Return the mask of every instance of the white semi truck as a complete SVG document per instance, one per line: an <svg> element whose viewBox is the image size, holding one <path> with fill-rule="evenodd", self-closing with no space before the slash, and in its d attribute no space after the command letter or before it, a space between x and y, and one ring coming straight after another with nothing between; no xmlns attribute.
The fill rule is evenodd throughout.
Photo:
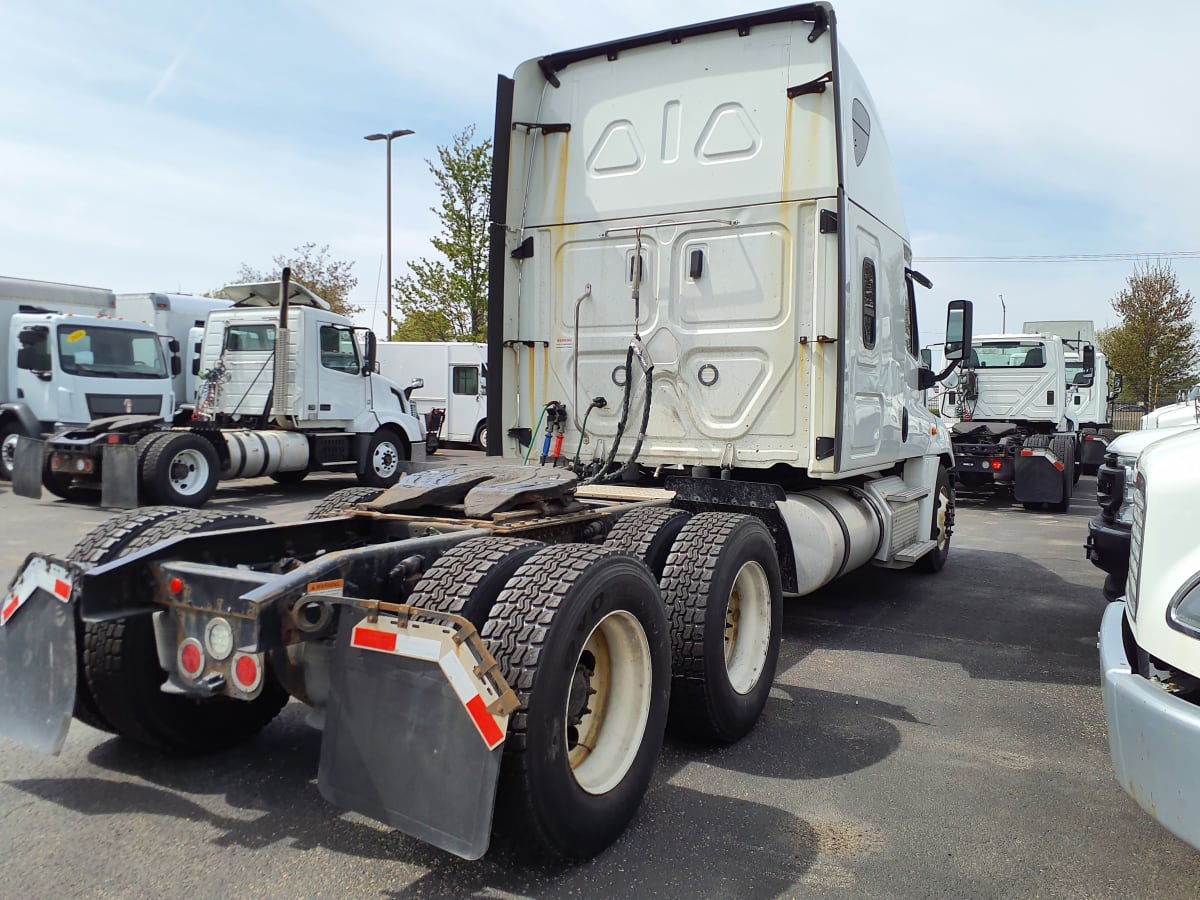
<svg viewBox="0 0 1200 900"><path fill-rule="evenodd" d="M286 483L301 481L311 471L334 470L356 475L363 484L383 487L396 482L408 460L424 458L424 435L404 389L374 372L375 339L368 329L356 328L305 287L291 284L286 269L283 281L228 286L222 291L235 305L207 313L200 354L200 387L190 423L172 426L170 415L131 415L67 429L17 451L13 491L23 496L39 498L42 486L68 498L89 487L101 489L105 506L134 507L147 502L199 507L211 497L219 480L267 476ZM68 480L66 493L46 475L59 472Z"/></svg>
<svg viewBox="0 0 1200 900"><path fill-rule="evenodd" d="M1022 333L976 335L956 391L943 393L945 407L959 420L952 427L955 456L963 489L988 492L1007 491L1027 509L1050 509L1065 513L1082 470L1079 414L1066 381L1067 362L1065 341L1055 333Z"/></svg>
<svg viewBox="0 0 1200 900"><path fill-rule="evenodd" d="M1200 480L1196 476L1196 460L1200 458L1200 430L1193 428L1151 443L1141 451L1124 485L1132 504L1128 577L1123 598L1107 606L1100 629L1099 645L1105 709L1113 767L1120 785L1148 814L1193 847L1200 848L1200 781L1195 776L1196 759L1200 758L1200 549L1192 523L1200 496Z"/></svg>
<svg viewBox="0 0 1200 900"><path fill-rule="evenodd" d="M1158 408L1144 415L1139 426L1143 429L1156 429L1170 426L1185 425L1200 423L1200 384L1193 387L1176 403Z"/></svg>
<svg viewBox="0 0 1200 900"><path fill-rule="evenodd" d="M1063 338L1066 402L1078 432L1078 456L1083 474L1094 474L1104 457L1107 445L1117 436L1112 426L1113 403L1122 390L1123 376L1110 370L1107 357L1096 345L1094 323L1089 320L1026 321L1023 326L1023 333L1053 334Z"/></svg>
<svg viewBox="0 0 1200 900"><path fill-rule="evenodd" d="M426 426L426 444L428 452L435 452L439 446L462 445L487 450L487 348L485 344L466 342L389 342L378 342L377 352L381 374L400 384L408 384L419 378L424 384L413 392L412 399Z"/></svg>
<svg viewBox="0 0 1200 900"><path fill-rule="evenodd" d="M820 2L657 32L533 59L498 81L491 219L488 450L509 464L465 465L408 474L390 489L352 488L321 501L305 522L279 527L253 517L157 507L120 515L93 532L65 559L33 553L11 586L0 636L0 731L33 747L57 752L73 715L159 749L205 750L246 741L295 696L323 730L319 784L324 797L468 859L483 855L496 828L523 847L566 858L590 858L620 836L649 787L667 723L712 743L732 743L750 731L768 704L780 651L784 598L807 594L863 564L936 572L946 565L954 522L955 466L947 431L921 400L938 376L918 364L916 274L880 114L840 39L832 7ZM971 303L955 299L947 309L948 369L971 347Z"/></svg>
<svg viewBox="0 0 1200 900"><path fill-rule="evenodd" d="M19 437L37 438L68 426L83 426L97 419L130 413L169 417L174 410L173 378L182 371L178 344L160 345L153 326L121 314L114 293L98 288L5 277L0 277L0 478L11 479ZM63 488L65 476L57 471L45 473L52 487Z"/></svg>

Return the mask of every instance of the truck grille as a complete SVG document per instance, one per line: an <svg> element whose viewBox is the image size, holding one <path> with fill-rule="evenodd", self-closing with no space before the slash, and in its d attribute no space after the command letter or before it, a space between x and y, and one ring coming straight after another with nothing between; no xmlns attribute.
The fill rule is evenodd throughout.
<svg viewBox="0 0 1200 900"><path fill-rule="evenodd" d="M1133 488L1133 520L1131 534L1129 569L1126 588L1126 598L1127 612L1131 620L1136 618L1139 585L1146 500L1145 477L1140 471L1136 477L1136 482Z"/></svg>
<svg viewBox="0 0 1200 900"><path fill-rule="evenodd" d="M158 415L161 410L162 399L160 395L108 394L100 394L88 393L86 399L89 413L92 419L121 415L127 413L147 415ZM128 399L130 406L128 410L125 405Z"/></svg>

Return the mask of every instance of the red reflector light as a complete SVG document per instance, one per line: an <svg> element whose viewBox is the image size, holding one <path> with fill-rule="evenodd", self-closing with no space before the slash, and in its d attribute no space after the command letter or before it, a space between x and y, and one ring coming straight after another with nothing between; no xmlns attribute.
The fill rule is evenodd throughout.
<svg viewBox="0 0 1200 900"><path fill-rule="evenodd" d="M120 444L120 435L116 434L112 434L107 437L107 444Z"/></svg>
<svg viewBox="0 0 1200 900"><path fill-rule="evenodd" d="M189 638L181 644L178 655L179 671L188 678L196 678L204 668L204 654L199 641L194 638Z"/></svg>
<svg viewBox="0 0 1200 900"><path fill-rule="evenodd" d="M260 662L255 655L247 654L240 654L235 658L232 669L233 679L238 688L245 692L251 692L258 688L262 677L262 670Z"/></svg>
<svg viewBox="0 0 1200 900"><path fill-rule="evenodd" d="M170 593L177 595L182 593L184 586L182 580L177 577L170 579L169 586Z"/></svg>
<svg viewBox="0 0 1200 900"><path fill-rule="evenodd" d="M1034 454L1033 450L1028 449L1024 449L1020 452L1022 456L1033 456Z"/></svg>
<svg viewBox="0 0 1200 900"><path fill-rule="evenodd" d="M994 471L998 471L1003 467L1003 463L1000 459L995 459L991 461L991 467Z"/></svg>

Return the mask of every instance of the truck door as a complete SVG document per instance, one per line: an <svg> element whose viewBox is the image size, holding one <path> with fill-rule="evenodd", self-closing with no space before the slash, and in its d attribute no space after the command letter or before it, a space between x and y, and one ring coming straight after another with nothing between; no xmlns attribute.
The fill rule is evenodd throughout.
<svg viewBox="0 0 1200 900"><path fill-rule="evenodd" d="M12 398L7 398L26 405L39 421L51 423L60 418L54 405L55 379L55 368L52 357L50 328L45 325L27 325L13 330L15 369L12 382Z"/></svg>
<svg viewBox="0 0 1200 900"><path fill-rule="evenodd" d="M369 404L368 399L369 379L362 376L362 362L352 329L347 326L325 322L316 322L319 368L317 380L318 408L315 418L329 422L351 422L365 411Z"/></svg>
<svg viewBox="0 0 1200 900"><path fill-rule="evenodd" d="M843 204L843 290L842 379L837 467L840 472L874 466L899 459L907 426L905 369L910 356L903 312L907 307L907 287L904 276L903 245L899 238L854 203Z"/></svg>
<svg viewBox="0 0 1200 900"><path fill-rule="evenodd" d="M486 402L479 364L451 364L450 369L450 389L447 400L446 438L453 441L470 441L474 439L476 426L486 415Z"/></svg>

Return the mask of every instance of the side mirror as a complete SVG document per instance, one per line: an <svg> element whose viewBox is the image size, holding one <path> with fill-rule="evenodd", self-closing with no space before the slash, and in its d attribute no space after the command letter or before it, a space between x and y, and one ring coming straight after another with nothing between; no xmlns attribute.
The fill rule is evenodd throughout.
<svg viewBox="0 0 1200 900"><path fill-rule="evenodd" d="M177 376L181 374L182 370L182 363L180 358L176 352L171 355L171 365L170 367L172 376Z"/></svg>
<svg viewBox="0 0 1200 900"><path fill-rule="evenodd" d="M179 353L181 346L177 338L170 338L167 342L168 350L172 353Z"/></svg>
<svg viewBox="0 0 1200 900"><path fill-rule="evenodd" d="M1094 370L1095 364L1095 348L1091 345L1085 345L1082 352L1082 361L1085 370L1090 371Z"/></svg>
<svg viewBox="0 0 1200 900"><path fill-rule="evenodd" d="M1112 393L1114 399L1120 395L1123 389L1123 373L1114 373Z"/></svg>
<svg viewBox="0 0 1200 900"><path fill-rule="evenodd" d="M361 374L365 377L369 377L372 373L376 372L378 367L377 360L377 339L374 333L369 330L365 332L365 344L363 348L364 360Z"/></svg>
<svg viewBox="0 0 1200 900"><path fill-rule="evenodd" d="M923 366L917 369L917 389L923 391L927 390L932 387L937 383L937 377L930 367Z"/></svg>
<svg viewBox="0 0 1200 900"><path fill-rule="evenodd" d="M919 353L920 363L923 368L928 369L932 369L932 351L928 348L922 348Z"/></svg>
<svg viewBox="0 0 1200 900"><path fill-rule="evenodd" d="M967 300L952 300L947 306L946 336L944 348L946 361L960 361L966 359L970 352L972 338L973 304Z"/></svg>

